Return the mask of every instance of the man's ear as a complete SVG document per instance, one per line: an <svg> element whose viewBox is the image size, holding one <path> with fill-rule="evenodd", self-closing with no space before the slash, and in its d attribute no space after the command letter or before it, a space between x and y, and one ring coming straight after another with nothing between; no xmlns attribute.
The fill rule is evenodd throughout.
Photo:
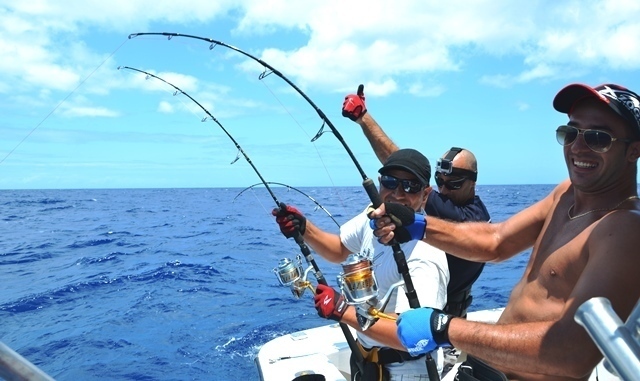
<svg viewBox="0 0 640 381"><path fill-rule="evenodd" d="M628 155L629 160L633 162L637 161L640 156L640 141L636 141L631 143L630 144L627 155Z"/></svg>

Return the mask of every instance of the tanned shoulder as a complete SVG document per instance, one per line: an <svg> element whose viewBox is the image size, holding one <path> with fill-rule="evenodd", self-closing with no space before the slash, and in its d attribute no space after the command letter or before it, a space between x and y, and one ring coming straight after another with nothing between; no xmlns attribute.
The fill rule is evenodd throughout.
<svg viewBox="0 0 640 381"><path fill-rule="evenodd" d="M640 245L640 210L621 209L607 214L594 227L587 241L587 246L589 255L588 266L592 270L590 274L592 282L597 285L597 289L591 290L592 296L602 296L611 300L614 309L624 321L640 296L640 278L637 273L640 268L640 254L637 249Z"/></svg>

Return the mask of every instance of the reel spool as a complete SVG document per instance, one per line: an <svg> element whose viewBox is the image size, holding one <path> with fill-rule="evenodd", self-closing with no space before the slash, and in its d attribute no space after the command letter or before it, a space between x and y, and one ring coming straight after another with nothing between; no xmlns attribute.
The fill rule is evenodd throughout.
<svg viewBox="0 0 640 381"><path fill-rule="evenodd" d="M386 319L395 320L395 317L382 313L395 289L404 284L402 280L392 284L387 292L381 300L378 299L378 287L373 268L372 262L366 257L356 254L351 254L342 265L344 271L337 276L338 283L347 303L356 307L356 315L358 323L362 330L366 330L376 322L381 317Z"/></svg>
<svg viewBox="0 0 640 381"><path fill-rule="evenodd" d="M313 288L308 280L307 282L308 273L312 270L311 266L303 272L302 265L302 261L299 254L294 261L287 258L283 258L278 262L278 266L272 270L275 274L280 284L284 286L289 286L294 297L299 298L303 295L305 288Z"/></svg>
<svg viewBox="0 0 640 381"><path fill-rule="evenodd" d="M360 305L369 301L372 299L377 298L378 292L377 282L372 267L372 263L368 258L355 254L350 254L342 265L344 271L337 276L338 283L345 296L347 303L351 305Z"/></svg>

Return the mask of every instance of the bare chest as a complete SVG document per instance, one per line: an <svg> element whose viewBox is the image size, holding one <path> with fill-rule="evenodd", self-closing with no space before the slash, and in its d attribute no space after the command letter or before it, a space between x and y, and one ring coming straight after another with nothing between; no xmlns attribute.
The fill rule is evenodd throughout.
<svg viewBox="0 0 640 381"><path fill-rule="evenodd" d="M592 228L589 221L566 221L562 220L557 223L552 222L546 226L535 245L524 277L520 286L520 291L531 300L532 299L539 303L556 303L563 304L571 293L586 265L588 260L587 239Z"/></svg>

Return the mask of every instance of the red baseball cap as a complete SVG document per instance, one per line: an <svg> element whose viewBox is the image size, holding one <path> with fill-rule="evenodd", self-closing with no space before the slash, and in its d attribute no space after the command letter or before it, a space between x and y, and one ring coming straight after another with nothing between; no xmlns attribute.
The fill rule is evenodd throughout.
<svg viewBox="0 0 640 381"><path fill-rule="evenodd" d="M588 97L594 97L605 103L615 112L628 122L634 130L635 134L640 135L640 97L635 93L621 86L613 84L605 84L593 88L587 85L581 84L570 84L558 92L553 101L553 105L556 110L566 114L570 114L576 102Z"/></svg>

